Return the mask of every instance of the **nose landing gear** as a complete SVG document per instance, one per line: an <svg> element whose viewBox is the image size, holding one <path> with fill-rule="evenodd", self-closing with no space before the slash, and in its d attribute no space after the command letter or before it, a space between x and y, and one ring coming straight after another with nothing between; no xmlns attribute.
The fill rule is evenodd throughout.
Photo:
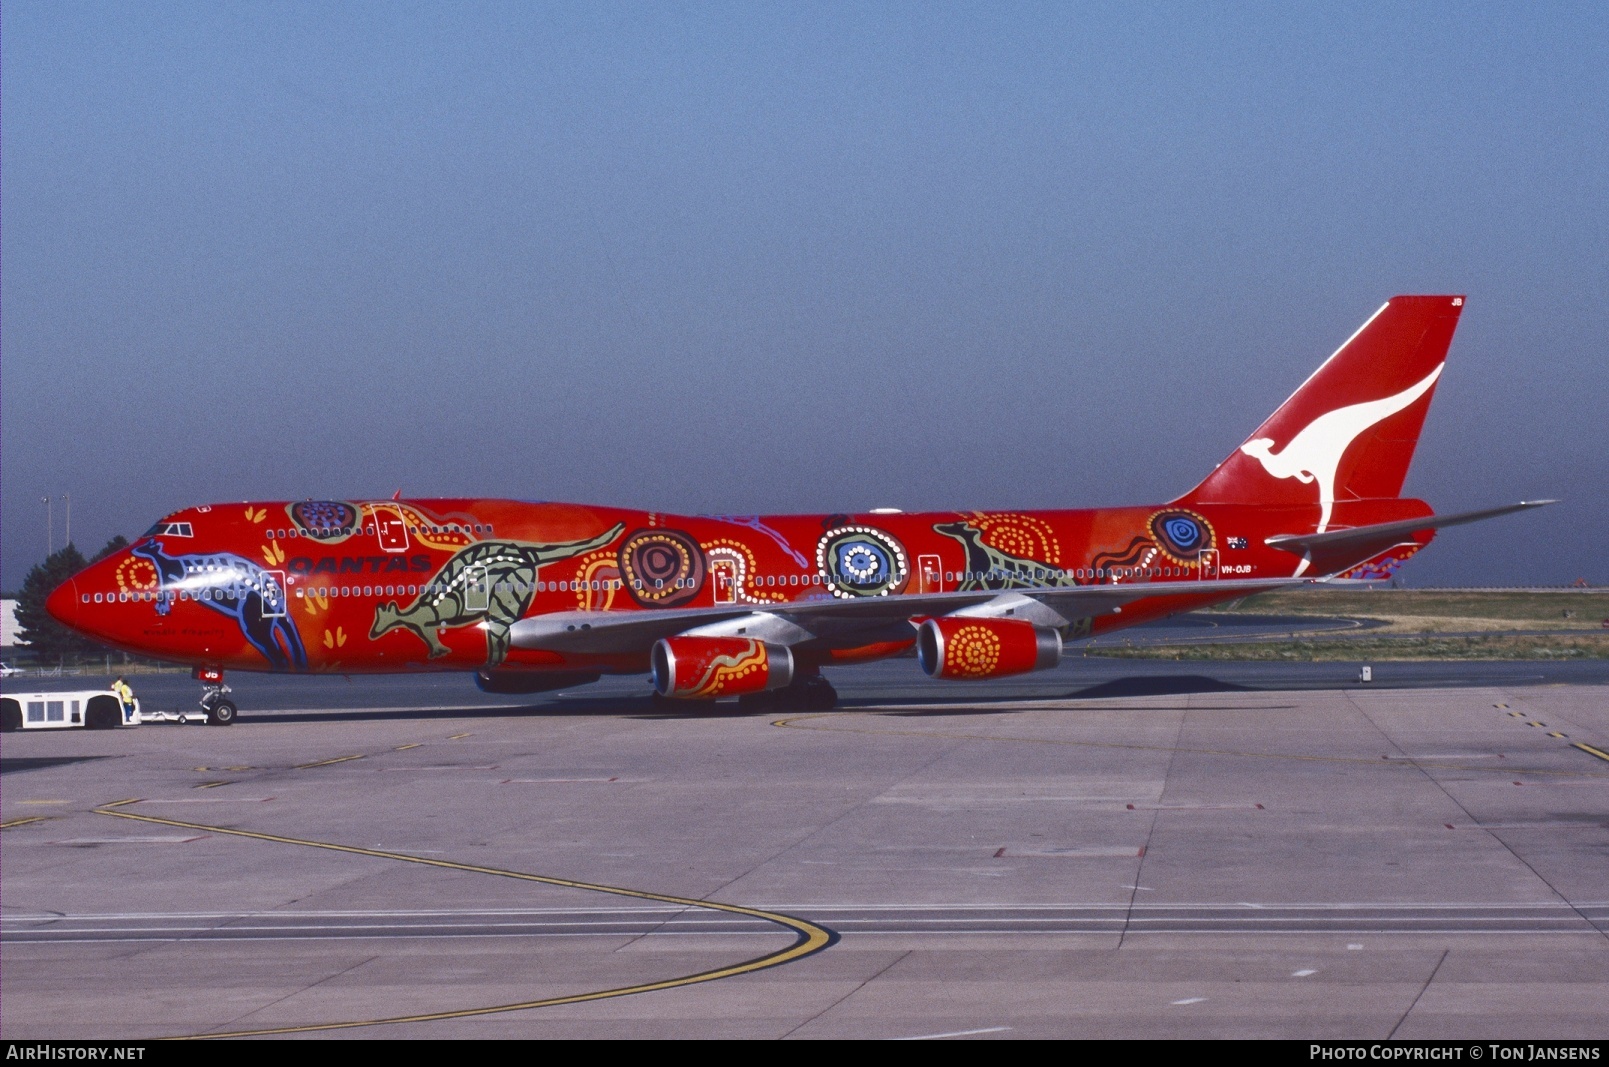
<svg viewBox="0 0 1609 1067"><path fill-rule="evenodd" d="M233 724L238 716L237 705L226 697L232 691L223 681L223 670L216 668L197 667L193 672L193 677L204 684L199 703L206 715L206 722L210 725L228 726Z"/></svg>

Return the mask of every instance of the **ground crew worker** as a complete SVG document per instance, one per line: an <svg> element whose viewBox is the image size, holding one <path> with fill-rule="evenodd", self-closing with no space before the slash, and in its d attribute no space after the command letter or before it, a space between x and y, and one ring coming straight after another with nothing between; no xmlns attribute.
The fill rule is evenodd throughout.
<svg viewBox="0 0 1609 1067"><path fill-rule="evenodd" d="M125 723L133 720L135 707L135 699L131 687L124 681L123 677L118 676L110 689L118 698L122 706Z"/></svg>

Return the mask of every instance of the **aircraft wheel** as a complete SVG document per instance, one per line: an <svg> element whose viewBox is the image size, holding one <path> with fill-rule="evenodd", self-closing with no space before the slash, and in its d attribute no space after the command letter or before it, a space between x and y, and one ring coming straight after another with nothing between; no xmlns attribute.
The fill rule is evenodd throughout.
<svg viewBox="0 0 1609 1067"><path fill-rule="evenodd" d="M234 724L238 715L237 707L229 700L219 700L209 711L207 717L208 724L226 726Z"/></svg>
<svg viewBox="0 0 1609 1067"><path fill-rule="evenodd" d="M786 689L777 691L766 691L744 694L738 698L738 709L740 713L759 713L777 710L785 698Z"/></svg>
<svg viewBox="0 0 1609 1067"><path fill-rule="evenodd" d="M804 702L806 710L815 711L823 711L832 709L837 705L838 697L835 689L825 678L815 677L807 682L804 693L805 698Z"/></svg>
<svg viewBox="0 0 1609 1067"><path fill-rule="evenodd" d="M739 710L746 713L820 711L829 710L837 705L837 692L823 677L815 676L798 680L784 688L745 695L739 698Z"/></svg>

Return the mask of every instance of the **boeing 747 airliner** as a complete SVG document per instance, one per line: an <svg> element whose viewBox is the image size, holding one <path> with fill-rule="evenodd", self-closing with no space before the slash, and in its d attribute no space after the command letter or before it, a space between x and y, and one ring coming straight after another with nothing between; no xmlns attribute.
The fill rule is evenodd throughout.
<svg viewBox="0 0 1609 1067"><path fill-rule="evenodd" d="M837 702L821 668L915 652L922 670L938 680L994 678L1053 666L1067 642L1282 586L1338 578L1387 578L1443 527L1504 514L1546 501L1438 517L1426 503L1399 495L1463 305L1461 296L1397 296L1386 303L1201 484L1169 503L1109 509L743 516L685 516L608 507L491 499L312 500L203 505L166 516L126 549L85 569L52 593L46 607L60 622L113 647L192 666L212 686L208 711L214 722L233 722L236 707L221 696L224 670L336 673L470 671L487 691L516 694L572 687L611 674L649 672L660 697L705 700L734 696L775 708L826 709Z"/></svg>

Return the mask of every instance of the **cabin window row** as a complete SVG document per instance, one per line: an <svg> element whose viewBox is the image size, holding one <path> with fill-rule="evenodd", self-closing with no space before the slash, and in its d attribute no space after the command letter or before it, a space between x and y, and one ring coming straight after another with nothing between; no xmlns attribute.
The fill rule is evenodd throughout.
<svg viewBox="0 0 1609 1067"><path fill-rule="evenodd" d="M1189 572L1186 567L1118 567L1108 568L1036 569L1025 575L1019 572L994 571L972 572L944 572L945 581L990 581L1025 577L1037 580L1061 580L1071 578L1075 580L1096 579L1110 577L1165 577L1182 576Z"/></svg>
<svg viewBox="0 0 1609 1067"><path fill-rule="evenodd" d="M297 588L294 595L299 599L309 596L327 598L363 596L440 595L447 593L451 587L443 584L421 585L379 585ZM591 580L520 582L500 581L487 586L490 591L523 594L534 592L580 591L584 590L603 591L624 589L625 583L620 580L595 579ZM244 596L253 590L248 587L228 587L195 591L181 590L169 593L170 598L186 601L230 601ZM82 603L155 602L161 594L154 591L81 594ZM652 584L654 588L689 588L692 583L690 579L677 579L672 581L656 580ZM638 579L634 584L636 589L644 589L645 583ZM483 583L472 583L470 587L479 588Z"/></svg>
<svg viewBox="0 0 1609 1067"><path fill-rule="evenodd" d="M385 585L381 586L349 586L302 588L295 591L296 598L308 596L331 598L385 595L441 595L448 592L449 586ZM617 578L567 581L495 582L489 587L491 591L523 595L535 592L584 591L611 591L625 588L625 583ZM1183 576L1188 570L1182 567L1123 568L1048 569L1032 572L1033 579L1097 579L1109 577L1164 577ZM168 595L184 601L233 601L255 590L249 587L230 586L215 590L179 591ZM149 602L158 600L159 594L153 591L81 594L82 603ZM761 586L822 584L822 575L756 576L755 585ZM1014 573L999 571L971 572L946 572L943 579L950 582L1002 580L1018 576ZM655 589L691 587L691 579L676 579L670 582L655 580L652 584ZM646 586L639 578L632 585L640 590ZM723 587L731 582L724 575L719 580ZM842 581L840 576L830 575L827 580Z"/></svg>
<svg viewBox="0 0 1609 1067"><path fill-rule="evenodd" d="M311 536L315 537L350 536L357 534L375 535L377 528L371 525L362 527L322 528L292 528L270 529L265 532L267 539L281 539ZM409 526L408 531L415 536L450 533L470 533L490 535L494 532L492 524L449 524L426 526Z"/></svg>

